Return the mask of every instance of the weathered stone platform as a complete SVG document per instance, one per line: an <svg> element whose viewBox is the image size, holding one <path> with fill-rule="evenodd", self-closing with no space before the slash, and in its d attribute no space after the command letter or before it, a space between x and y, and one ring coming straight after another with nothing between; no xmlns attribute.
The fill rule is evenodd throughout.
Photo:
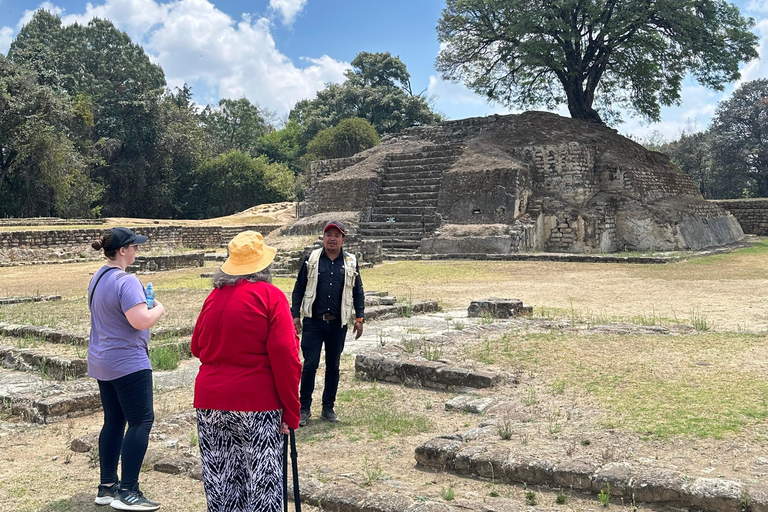
<svg viewBox="0 0 768 512"><path fill-rule="evenodd" d="M150 256L137 256L135 262L126 268L126 272L149 272L173 270L181 268L196 267L203 267L205 264L205 253L192 253L168 255Z"/></svg>
<svg viewBox="0 0 768 512"><path fill-rule="evenodd" d="M496 385L502 381L502 375L493 372L483 371L475 371L463 368L452 367L444 363L437 361L410 359L402 360L379 354L357 354L355 361L355 376L362 380L373 380L403 384L410 386L449 390L472 388L488 388Z"/></svg>
<svg viewBox="0 0 768 512"><path fill-rule="evenodd" d="M518 299L490 298L483 300L471 301L467 311L469 317L481 317L488 314L491 318L511 318L521 316L531 315L534 312L532 306L524 305L522 301Z"/></svg>
<svg viewBox="0 0 768 512"><path fill-rule="evenodd" d="M605 491L610 484L610 496L648 503L656 503L710 512L744 512L745 502L751 511L768 511L768 489L761 485L749 485L739 481L714 478L690 478L680 471L651 467L637 467L625 462L612 462L603 464L595 460L582 458L562 461L552 461L538 458L529 452L521 453L500 444L489 444L471 441L495 434L496 426L490 425L467 432L435 437L415 449L416 464L427 469L452 472L462 476L488 478L497 483L537 485L574 490L592 494Z"/></svg>

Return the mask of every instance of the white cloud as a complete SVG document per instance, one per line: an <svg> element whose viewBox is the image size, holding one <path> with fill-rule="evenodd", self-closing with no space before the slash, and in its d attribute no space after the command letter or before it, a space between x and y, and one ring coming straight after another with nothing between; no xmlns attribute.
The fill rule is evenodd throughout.
<svg viewBox="0 0 768 512"><path fill-rule="evenodd" d="M4 26L6 27L0 27L0 53L7 54L10 45L13 40L14 36L14 30L10 27Z"/></svg>
<svg viewBox="0 0 768 512"><path fill-rule="evenodd" d="M749 11L768 13L768 3L764 0L750 0L746 6L746 10Z"/></svg>
<svg viewBox="0 0 768 512"><path fill-rule="evenodd" d="M759 57L746 65L741 72L742 76L736 85L737 87L744 82L762 78L768 78L768 17L757 22L756 29L756 33L761 37L758 47Z"/></svg>
<svg viewBox="0 0 768 512"><path fill-rule="evenodd" d="M218 9L209 0L180 0L164 3L154 0L107 0L101 5L88 4L83 14L67 14L62 17L64 23L85 23L93 17L107 18L130 35L134 42L140 43L153 61L163 67L169 87L179 86L186 82L192 86L197 103L212 103L223 97L234 98L245 97L284 116L300 99L313 97L328 82L344 81L343 73L350 65L325 55L302 59L308 65L299 67L278 49L270 31L270 20L262 17L254 19L244 14L238 22Z"/></svg>
<svg viewBox="0 0 768 512"><path fill-rule="evenodd" d="M271 10L275 11L281 15L283 25L292 25L298 15L303 9L306 6L307 0L270 0L269 7Z"/></svg>

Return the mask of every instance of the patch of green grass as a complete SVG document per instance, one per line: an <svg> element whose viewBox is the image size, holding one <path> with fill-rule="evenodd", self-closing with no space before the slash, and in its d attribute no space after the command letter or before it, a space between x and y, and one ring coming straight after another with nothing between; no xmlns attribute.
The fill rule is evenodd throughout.
<svg viewBox="0 0 768 512"><path fill-rule="evenodd" d="M337 394L338 411L343 420L339 427L353 429L356 434L367 432L376 439L380 439L393 435L411 435L431 431L433 427L427 416L400 409L395 393L375 383L352 389L343 390Z"/></svg>
<svg viewBox="0 0 768 512"><path fill-rule="evenodd" d="M569 391L590 393L599 401L600 407L606 414L606 421L618 428L628 429L650 438L667 438L678 435L706 438L721 438L737 434L768 419L768 378L755 360L768 350L768 336L742 333L701 332L694 334L670 335L589 335L567 332L533 333L507 333L514 338L507 351L497 350L504 343L500 337L465 347L465 354L471 359L482 360L490 349L494 354L496 367L512 368L545 376L556 394L567 383ZM538 400L534 388L520 389L518 398L523 405L535 404Z"/></svg>
<svg viewBox="0 0 768 512"><path fill-rule="evenodd" d="M181 356L178 346L172 345L162 345L160 346L150 348L149 353L149 357L152 368L156 371L172 370L178 367Z"/></svg>

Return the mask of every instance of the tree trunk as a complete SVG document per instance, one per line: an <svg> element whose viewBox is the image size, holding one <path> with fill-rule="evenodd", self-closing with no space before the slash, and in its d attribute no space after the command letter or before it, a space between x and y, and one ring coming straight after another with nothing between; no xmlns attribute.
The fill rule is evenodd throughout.
<svg viewBox="0 0 768 512"><path fill-rule="evenodd" d="M568 95L568 108L572 118L602 124L603 122L599 114L591 106L591 105L577 99L572 100L570 95Z"/></svg>

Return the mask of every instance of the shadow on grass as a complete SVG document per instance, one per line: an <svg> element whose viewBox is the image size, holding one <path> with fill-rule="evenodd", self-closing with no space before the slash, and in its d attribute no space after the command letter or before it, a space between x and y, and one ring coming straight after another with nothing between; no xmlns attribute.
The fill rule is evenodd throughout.
<svg viewBox="0 0 768 512"><path fill-rule="evenodd" d="M100 511L104 512L105 506L94 505L95 489L93 493L78 493L67 499L62 499L44 506L40 508L40 512L91 512ZM111 510L110 506L105 508Z"/></svg>

